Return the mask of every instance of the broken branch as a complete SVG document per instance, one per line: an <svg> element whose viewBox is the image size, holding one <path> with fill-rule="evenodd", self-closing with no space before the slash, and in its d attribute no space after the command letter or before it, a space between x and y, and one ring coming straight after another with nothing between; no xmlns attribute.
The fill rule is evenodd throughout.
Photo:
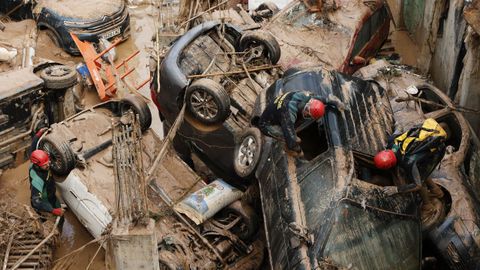
<svg viewBox="0 0 480 270"><path fill-rule="evenodd" d="M480 110L476 110L459 106L453 106L442 104L441 104L431 101L421 98L416 97L409 95L408 97L404 98L399 98L395 99L396 102L400 102L417 101L426 104L434 106L440 108L448 108L455 111L466 113L480 113Z"/></svg>
<svg viewBox="0 0 480 270"><path fill-rule="evenodd" d="M220 3L194 16L182 23L179 27L180 28L185 25L191 21L216 8L228 2L230 0L225 0Z"/></svg>

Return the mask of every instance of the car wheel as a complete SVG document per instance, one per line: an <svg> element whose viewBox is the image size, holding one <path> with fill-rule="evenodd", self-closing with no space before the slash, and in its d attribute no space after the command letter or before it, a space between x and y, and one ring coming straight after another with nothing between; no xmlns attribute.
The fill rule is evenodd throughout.
<svg viewBox="0 0 480 270"><path fill-rule="evenodd" d="M139 115L140 126L143 133L145 131L150 127L152 120L152 116L149 108L145 101L143 101L140 97L133 95L129 95L121 100L120 112L122 115L128 111L128 110L132 109L134 113Z"/></svg>
<svg viewBox="0 0 480 270"><path fill-rule="evenodd" d="M422 216L422 231L427 232L431 230L437 225L445 219L446 215L444 204L441 200L436 198L432 198L432 203L434 210L433 209L433 214L427 217Z"/></svg>
<svg viewBox="0 0 480 270"><path fill-rule="evenodd" d="M267 57L272 64L276 64L279 60L281 55L281 51L280 46L276 39L270 34L266 32L259 30L254 31L248 31L243 34L240 40L239 46L241 51L253 50L252 54L256 57ZM256 51L256 50L259 46L263 47L263 51L261 53Z"/></svg>
<svg viewBox="0 0 480 270"><path fill-rule="evenodd" d="M261 153L261 135L259 130L255 128L249 128L241 135L240 139L239 144L236 145L234 153L234 167L235 171L240 177L247 178L253 175L259 161Z"/></svg>
<svg viewBox="0 0 480 270"><path fill-rule="evenodd" d="M222 214L226 215L231 214L237 217L240 217L241 219L240 223L232 227L230 230L233 234L237 235L241 240L246 241L251 240L253 236L257 233L259 225L258 217L255 212L250 206L245 203L242 203L239 199L222 210Z"/></svg>
<svg viewBox="0 0 480 270"><path fill-rule="evenodd" d="M62 65L52 65L54 66L49 66L44 69L40 72L40 77L44 80L46 88L53 89L65 89L74 86L77 82L77 75L75 69L68 66Z"/></svg>
<svg viewBox="0 0 480 270"><path fill-rule="evenodd" d="M186 95L185 100L188 111L193 117L203 124L212 125L221 123L230 115L230 99L224 88L218 83L210 79L204 78L193 82L186 91Z"/></svg>
<svg viewBox="0 0 480 270"><path fill-rule="evenodd" d="M75 166L75 155L68 143L52 133L45 136L39 143L39 148L47 152L49 156L50 160L50 165L51 169L55 174L60 175L65 175L69 173Z"/></svg>
<svg viewBox="0 0 480 270"><path fill-rule="evenodd" d="M275 3L268 1L261 4L255 9L256 13L261 13L268 12L267 14L262 17L266 18L269 18L275 15L279 10L278 6Z"/></svg>
<svg viewBox="0 0 480 270"><path fill-rule="evenodd" d="M46 29L45 31L47 36L51 39L55 46L60 48L62 47L58 36L54 31L50 29Z"/></svg>

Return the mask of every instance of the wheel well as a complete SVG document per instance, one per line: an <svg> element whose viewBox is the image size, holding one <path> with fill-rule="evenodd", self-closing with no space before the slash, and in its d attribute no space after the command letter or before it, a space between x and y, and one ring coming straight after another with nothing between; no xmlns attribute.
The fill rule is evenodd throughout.
<svg viewBox="0 0 480 270"><path fill-rule="evenodd" d="M39 29L42 30L49 30L53 32L57 39L57 40L61 47L63 47L63 41L61 37L57 31L51 26L47 24L43 23L39 23L38 26Z"/></svg>

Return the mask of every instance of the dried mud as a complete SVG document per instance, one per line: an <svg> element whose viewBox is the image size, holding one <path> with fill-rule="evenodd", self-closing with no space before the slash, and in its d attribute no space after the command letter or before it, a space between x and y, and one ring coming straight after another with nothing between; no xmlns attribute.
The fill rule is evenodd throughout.
<svg viewBox="0 0 480 270"><path fill-rule="evenodd" d="M39 13L43 7L47 7L52 10L56 13L62 16L69 18L79 18L90 19L99 18L99 14L104 15L104 14L109 15L118 11L121 5L122 0L104 0L100 1L92 0L85 0L81 1L81 7L78 6L79 2L75 0L39 0L36 9Z"/></svg>

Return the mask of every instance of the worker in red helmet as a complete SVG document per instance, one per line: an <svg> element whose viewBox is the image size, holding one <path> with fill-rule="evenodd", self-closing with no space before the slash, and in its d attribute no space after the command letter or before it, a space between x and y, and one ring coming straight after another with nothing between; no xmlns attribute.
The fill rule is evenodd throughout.
<svg viewBox="0 0 480 270"><path fill-rule="evenodd" d="M325 105L332 105L342 110L346 107L337 97L330 95L326 98L318 96L314 96L311 92L303 91L294 91L285 93L275 98L273 102L268 105L258 120L257 126L264 135L272 137L285 142L287 147L286 152L294 156L302 156L302 151L300 147L300 138L296 137L295 125L299 119L304 120L319 120L325 113Z"/></svg>
<svg viewBox="0 0 480 270"><path fill-rule="evenodd" d="M30 156L31 163L29 170L29 175L31 190L31 206L38 212L47 212L57 216L62 216L63 212L60 203L55 194L56 192L55 182L50 171L50 160L48 154L42 150L34 150Z"/></svg>
<svg viewBox="0 0 480 270"><path fill-rule="evenodd" d="M427 222L430 217L435 216L435 208L430 196L440 199L444 195L441 189L432 179L430 175L444 157L446 148L445 143L448 135L445 129L446 125L437 123L435 120L430 118L425 120L422 125L415 126L403 134L393 137L386 150L379 152L374 158L374 163L377 168L385 170L391 169L397 165L397 160L407 179L411 183L401 186L393 186L384 188L388 195L392 195L401 192L401 193L419 191L423 201L422 208L422 221Z"/></svg>

